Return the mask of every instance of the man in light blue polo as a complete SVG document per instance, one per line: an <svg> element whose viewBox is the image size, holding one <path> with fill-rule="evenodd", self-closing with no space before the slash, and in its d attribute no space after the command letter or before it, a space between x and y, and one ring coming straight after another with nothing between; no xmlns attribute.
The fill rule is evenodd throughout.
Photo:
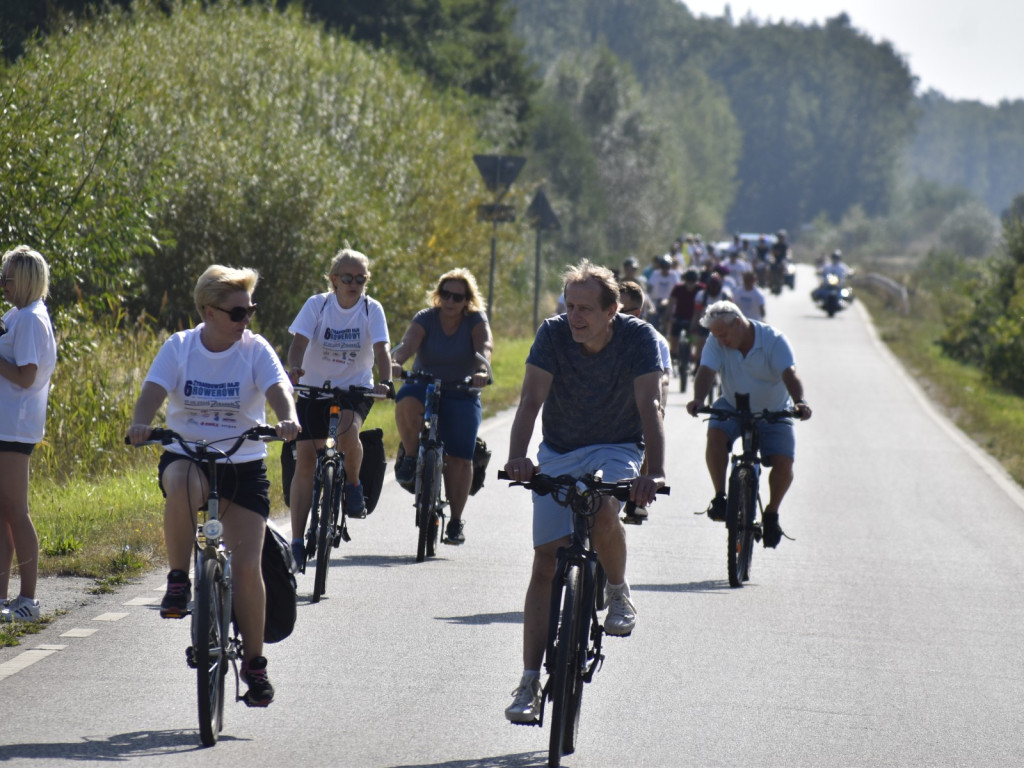
<svg viewBox="0 0 1024 768"><path fill-rule="evenodd" d="M803 385L796 373L794 356L788 340L783 334L765 323L747 318L736 304L730 301L719 301L709 306L699 322L711 332L702 352L701 361L694 383L694 398L686 407L691 416L697 417L697 410L706 400L717 373L721 378L723 396L713 404L715 408L736 409L736 393L750 394L750 411L794 409L802 421L811 418L811 409L803 398ZM786 419L773 423L765 421L759 425L761 452L771 466L769 477L769 500L762 515L763 542L766 547L776 547L784 534L779 524L779 507L792 482L795 450L795 438L792 420ZM711 520L725 521L727 509L725 490L728 459L732 444L740 435L737 420L712 418L709 422L705 460L716 493L706 513Z"/></svg>

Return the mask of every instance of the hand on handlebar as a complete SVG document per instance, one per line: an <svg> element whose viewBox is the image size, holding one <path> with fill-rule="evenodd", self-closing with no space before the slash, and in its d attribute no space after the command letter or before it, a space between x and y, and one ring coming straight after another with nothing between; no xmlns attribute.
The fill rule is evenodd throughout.
<svg viewBox="0 0 1024 768"><path fill-rule="evenodd" d="M153 428L147 424L132 424L128 429L126 436L127 442L132 445L140 445L148 440Z"/></svg>
<svg viewBox="0 0 1024 768"><path fill-rule="evenodd" d="M491 379L488 373L482 372L477 372L472 375L470 383L471 386L479 389L491 383Z"/></svg>
<svg viewBox="0 0 1024 768"><path fill-rule="evenodd" d="M285 441L295 440L299 435L301 428L299 424L290 420L284 420L275 425L275 430L278 436Z"/></svg>
<svg viewBox="0 0 1024 768"><path fill-rule="evenodd" d="M534 474L538 469L528 457L520 457L522 458L510 459L505 464L504 469L513 482L527 482L531 480Z"/></svg>
<svg viewBox="0 0 1024 768"><path fill-rule="evenodd" d="M639 506L647 506L655 501L658 489L665 486L665 478L653 476L638 476L631 481L630 496L630 500Z"/></svg>

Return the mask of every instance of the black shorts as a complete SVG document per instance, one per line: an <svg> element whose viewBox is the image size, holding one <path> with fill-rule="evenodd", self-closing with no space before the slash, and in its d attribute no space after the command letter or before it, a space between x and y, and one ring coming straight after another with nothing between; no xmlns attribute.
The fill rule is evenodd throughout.
<svg viewBox="0 0 1024 768"><path fill-rule="evenodd" d="M297 401L296 408L302 429L297 440L325 439L328 433L329 417L329 411L332 400L327 398L321 399L315 399L300 396ZM373 403L370 399L359 396L343 396L340 400L341 411L351 411L359 415L362 422L365 422Z"/></svg>
<svg viewBox="0 0 1024 768"><path fill-rule="evenodd" d="M230 502L260 514L264 519L268 518L270 509L269 494L270 483L267 477L265 462L261 459L255 461L235 463L227 462L216 465L219 495L222 501ZM207 467L181 454L165 451L161 456L158 467L159 486L165 498L167 494L163 486L162 479L164 471L173 463L180 460L191 462L196 469L206 474ZM231 507L222 504L221 510L222 514ZM205 502L201 508L205 510Z"/></svg>
<svg viewBox="0 0 1024 768"><path fill-rule="evenodd" d="M0 452L12 452L27 455L31 455L36 444L11 441L0 441Z"/></svg>
<svg viewBox="0 0 1024 768"><path fill-rule="evenodd" d="M674 317L671 330L671 335L676 338L684 331L688 332L691 324L691 318L684 318Z"/></svg>

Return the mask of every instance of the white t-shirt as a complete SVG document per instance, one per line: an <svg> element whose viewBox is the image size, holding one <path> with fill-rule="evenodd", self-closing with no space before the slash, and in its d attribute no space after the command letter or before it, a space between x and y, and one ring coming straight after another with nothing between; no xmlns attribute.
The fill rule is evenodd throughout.
<svg viewBox="0 0 1024 768"><path fill-rule="evenodd" d="M671 269L665 274L659 268L649 276L648 280L647 291L651 301L656 303L664 299L668 299L672 289L681 279L680 273L677 270Z"/></svg>
<svg viewBox="0 0 1024 768"><path fill-rule="evenodd" d="M240 340L223 352L212 352L203 345L200 335L203 323L196 328L176 333L166 341L153 361L145 380L161 386L168 392L167 426L187 439L214 441L237 437L244 430L266 421L265 400L267 389L280 382L290 391L291 384L277 354L264 338L246 329ZM263 459L268 452L262 441L246 441L230 460L237 463ZM176 444L165 446L170 452L184 453Z"/></svg>
<svg viewBox="0 0 1024 768"><path fill-rule="evenodd" d="M763 308L765 304L765 297L762 291L756 286L748 290L742 287L737 289L733 292L733 300L747 318L758 320L763 320Z"/></svg>
<svg viewBox="0 0 1024 768"><path fill-rule="evenodd" d="M373 384L372 370L374 362L373 345L378 342L390 342L384 310L379 302L365 295L351 308L343 309L332 292L310 296L288 329L293 335L301 335L310 340L303 357L302 367L305 372L299 383L320 387L330 380L331 386L344 388L352 386L371 388Z"/></svg>
<svg viewBox="0 0 1024 768"><path fill-rule="evenodd" d="M20 309L12 307L3 317L7 330L0 338L0 357L18 366L33 364L37 366L35 381L27 388L20 387L4 377L0 378L0 440L23 443L38 444L43 437L50 380L56 364L56 344L48 312L42 300L37 300Z"/></svg>

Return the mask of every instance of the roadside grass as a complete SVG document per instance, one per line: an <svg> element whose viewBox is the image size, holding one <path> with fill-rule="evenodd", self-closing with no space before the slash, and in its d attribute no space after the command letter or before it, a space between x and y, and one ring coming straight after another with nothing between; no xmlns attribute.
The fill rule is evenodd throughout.
<svg viewBox="0 0 1024 768"><path fill-rule="evenodd" d="M123 435L138 386L138 376L128 381L124 391L114 398L127 404L114 416L120 423L107 424L105 452L121 459L121 466L107 458L116 467L91 476L72 472L35 472L30 487L30 509L40 542L40 575L71 575L96 579L95 591L108 591L162 562L165 557L162 521L163 500L156 481L157 448L130 449L123 444ZM517 404L525 361L532 338L495 340L494 384L486 388L482 396L485 418ZM394 457L398 442L392 400L375 403L364 428L381 427L388 455ZM281 492L280 443L270 443L267 464L271 485L272 518L287 513Z"/></svg>
<svg viewBox="0 0 1024 768"><path fill-rule="evenodd" d="M999 461L1018 484L1024 486L1024 455L1019 448L1024 442L1024 409L1021 398L998 388L978 369L953 360L943 355L937 343L944 330L937 298L919 291L913 298L911 315L905 316L886 308L882 300L863 291L858 293L871 315L880 337L931 398L953 422L983 449Z"/></svg>

